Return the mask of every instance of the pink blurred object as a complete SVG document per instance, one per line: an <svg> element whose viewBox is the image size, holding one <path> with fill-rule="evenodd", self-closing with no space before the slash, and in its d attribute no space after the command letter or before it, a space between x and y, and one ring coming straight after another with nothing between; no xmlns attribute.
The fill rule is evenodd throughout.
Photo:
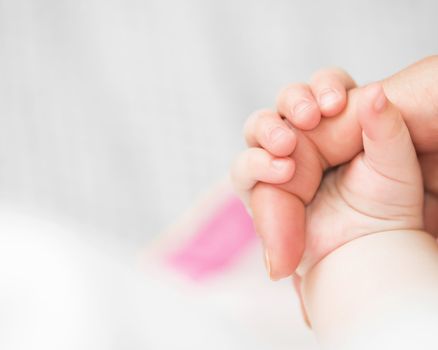
<svg viewBox="0 0 438 350"><path fill-rule="evenodd" d="M196 228L196 232L185 241L180 248L170 254L166 259L172 268L194 280L202 280L225 270L236 262L245 249L256 237L251 218L242 203L234 194L221 201L213 211L209 213L205 220Z"/></svg>

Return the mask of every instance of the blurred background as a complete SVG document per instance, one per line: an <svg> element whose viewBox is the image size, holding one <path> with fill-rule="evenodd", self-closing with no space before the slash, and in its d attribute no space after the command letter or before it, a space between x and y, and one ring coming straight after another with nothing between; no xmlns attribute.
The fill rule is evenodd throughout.
<svg viewBox="0 0 438 350"><path fill-rule="evenodd" d="M287 281L274 285L267 281L256 243L248 247L238 262L219 276L194 286L155 266L153 272L143 266L160 265L151 257L163 234L189 208L225 177L232 159L244 146L241 133L244 120L253 110L273 106L278 90L290 82L307 81L314 70L335 65L344 68L361 84L383 78L428 55L438 53L437 1L366 1L250 1L46 0L0 0L0 349L38 348L91 349L162 349L179 348L258 349L315 348L314 341L302 323L295 297ZM178 232L173 230L161 246L166 246ZM139 264L136 258L146 250L148 258Z"/></svg>

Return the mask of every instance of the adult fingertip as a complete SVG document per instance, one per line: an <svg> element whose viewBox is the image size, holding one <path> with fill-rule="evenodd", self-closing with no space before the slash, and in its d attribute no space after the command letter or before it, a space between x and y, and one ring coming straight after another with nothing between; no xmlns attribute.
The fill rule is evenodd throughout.
<svg viewBox="0 0 438 350"><path fill-rule="evenodd" d="M274 260L276 259L271 258L271 253L269 256L268 254L269 262L269 279L275 282L283 279L291 277L295 270L289 267L284 267L283 264L279 264L279 263Z"/></svg>

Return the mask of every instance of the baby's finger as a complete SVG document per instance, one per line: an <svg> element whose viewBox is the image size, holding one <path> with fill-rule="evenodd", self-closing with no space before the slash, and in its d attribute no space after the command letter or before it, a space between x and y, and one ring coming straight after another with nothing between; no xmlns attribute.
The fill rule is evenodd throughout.
<svg viewBox="0 0 438 350"><path fill-rule="evenodd" d="M252 189L258 181L273 184L281 184L290 180L294 174L295 168L295 162L290 158L278 158L273 156L263 149L259 148L249 148L241 153L235 160L231 168L231 180L235 189L242 199L247 205L248 197L248 191Z"/></svg>
<svg viewBox="0 0 438 350"><path fill-rule="evenodd" d="M244 128L244 135L248 146L253 147L261 146L273 155L280 157L289 156L293 151L296 144L296 136L292 130L288 127L277 113L268 110L256 111L248 118Z"/></svg>
<svg viewBox="0 0 438 350"><path fill-rule="evenodd" d="M345 107L347 102L347 91L357 86L351 76L343 70L339 68L329 68L320 70L313 74L309 85L318 103L322 116L329 117L338 115Z"/></svg>
<svg viewBox="0 0 438 350"><path fill-rule="evenodd" d="M310 130L314 128L319 124L321 117L320 111L317 103L308 85L304 84L291 84L281 91L277 99L277 108L280 114L288 119L292 124L294 126L302 130Z"/></svg>
<svg viewBox="0 0 438 350"><path fill-rule="evenodd" d="M421 178L419 165L414 146L411 139L408 129L399 111L390 102L387 98L380 84L376 83L363 88L358 99L357 111L358 119L363 131L363 140L365 156L368 163L375 171L382 175L395 180L408 183L412 183Z"/></svg>

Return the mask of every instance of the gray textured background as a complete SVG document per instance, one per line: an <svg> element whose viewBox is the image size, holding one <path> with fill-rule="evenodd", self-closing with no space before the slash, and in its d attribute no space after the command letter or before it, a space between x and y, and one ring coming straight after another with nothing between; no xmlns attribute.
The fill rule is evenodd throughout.
<svg viewBox="0 0 438 350"><path fill-rule="evenodd" d="M241 129L246 116L254 109L272 106L277 91L288 82L305 81L315 69L335 64L346 69L361 83L384 77L425 56L438 52L438 1L424 1L223 1L57 0L0 0L0 195L2 201L24 203L95 226L106 235L112 234L135 245L145 241L174 220L195 198L225 174L235 153L242 148Z"/></svg>

